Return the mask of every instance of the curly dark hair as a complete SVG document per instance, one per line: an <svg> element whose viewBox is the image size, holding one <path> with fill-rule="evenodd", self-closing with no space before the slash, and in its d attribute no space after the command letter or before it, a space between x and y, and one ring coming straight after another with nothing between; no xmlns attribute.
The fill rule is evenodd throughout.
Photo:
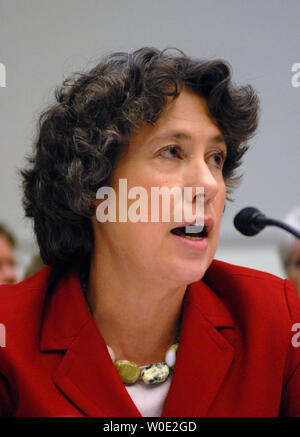
<svg viewBox="0 0 300 437"><path fill-rule="evenodd" d="M228 63L222 60L201 60L188 57L178 49L142 48L131 53L114 53L107 56L88 73L77 73L68 78L55 93L57 103L41 114L37 137L32 155L28 159L28 167L21 171L24 191L23 204L26 216L34 219L34 228L44 264L62 264L79 261L92 253L94 237L91 218L95 213L93 202L98 188L108 184L117 161L128 144L131 132L146 122L153 123L159 118L170 98L176 99L185 86L206 99L210 114L223 134L227 145L227 156L223 170L224 179L229 193L238 179L235 171L248 147L247 142L254 134L257 127L259 105L257 95L251 86L237 87L232 84L231 69Z"/></svg>

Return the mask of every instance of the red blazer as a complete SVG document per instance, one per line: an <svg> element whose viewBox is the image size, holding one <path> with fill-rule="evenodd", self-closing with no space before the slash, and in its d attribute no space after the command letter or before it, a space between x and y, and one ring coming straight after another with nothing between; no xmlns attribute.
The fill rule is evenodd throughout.
<svg viewBox="0 0 300 437"><path fill-rule="evenodd" d="M292 325L300 322L300 305L295 287L290 282L265 273L214 261L202 281L189 285L184 298L184 309L180 345L170 388L162 415L170 417L186 416L300 416L300 349L292 345ZM0 287L0 327L5 326L6 345L0 347L0 416L117 416L121 417L141 416L122 383L109 356L103 339L89 311L80 287L78 272L74 269L61 278L51 293L47 288L53 268L47 267L35 275L16 285Z"/></svg>

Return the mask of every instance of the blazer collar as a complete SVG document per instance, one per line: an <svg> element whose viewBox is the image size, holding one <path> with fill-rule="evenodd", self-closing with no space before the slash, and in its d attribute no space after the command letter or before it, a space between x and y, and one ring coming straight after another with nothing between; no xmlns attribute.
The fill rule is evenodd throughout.
<svg viewBox="0 0 300 437"><path fill-rule="evenodd" d="M46 294L40 340L40 351L49 351L66 350L66 352L53 375L53 381L68 398L85 414L89 416L128 417L141 415L120 379L110 358L104 341L90 313L80 286L78 270L73 268L59 280L53 290ZM222 302L203 280L188 286L183 301L184 306L180 342L171 384L162 415L170 417L187 416L205 416L228 370L234 354L234 349L222 334L222 328L233 328L234 324L229 312Z"/></svg>
<svg viewBox="0 0 300 437"><path fill-rule="evenodd" d="M163 412L163 416L174 417L205 417L228 371L234 355L234 348L221 333L223 328L234 328L234 323L229 312L221 301L203 281L199 281L190 285L187 289L184 300L184 308L179 349L177 355L172 381Z"/></svg>

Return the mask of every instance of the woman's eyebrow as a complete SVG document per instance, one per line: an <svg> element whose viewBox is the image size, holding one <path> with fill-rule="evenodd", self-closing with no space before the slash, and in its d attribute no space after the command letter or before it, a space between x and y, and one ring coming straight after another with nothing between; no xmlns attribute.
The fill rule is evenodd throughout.
<svg viewBox="0 0 300 437"><path fill-rule="evenodd" d="M192 140L192 136L186 132L174 130L171 130L157 136L155 136L150 140L151 144L154 142L162 140L169 140L178 139L190 141ZM226 144L224 137L220 134L216 134L209 138L209 142L214 143L222 143Z"/></svg>
<svg viewBox="0 0 300 437"><path fill-rule="evenodd" d="M214 136L210 139L211 142L218 143L224 143L226 146L226 142L223 136L219 134L218 134Z"/></svg>
<svg viewBox="0 0 300 437"><path fill-rule="evenodd" d="M192 139L191 135L188 134L182 131L172 130L168 131L167 131L159 135L155 136L151 139L151 143L162 140L170 140L177 139L190 140Z"/></svg>

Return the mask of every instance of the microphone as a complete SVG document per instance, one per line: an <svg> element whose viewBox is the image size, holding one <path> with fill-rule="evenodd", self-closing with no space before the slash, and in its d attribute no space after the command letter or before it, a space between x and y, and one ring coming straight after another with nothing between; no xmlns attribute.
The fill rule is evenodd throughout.
<svg viewBox="0 0 300 437"><path fill-rule="evenodd" d="M275 219L269 218L264 214L257 209L253 207L246 207L239 212L234 218L234 225L236 229L244 235L249 236L253 236L257 234L261 231L267 226L275 226L283 229L292 234L297 238L300 239L300 232L285 223Z"/></svg>

